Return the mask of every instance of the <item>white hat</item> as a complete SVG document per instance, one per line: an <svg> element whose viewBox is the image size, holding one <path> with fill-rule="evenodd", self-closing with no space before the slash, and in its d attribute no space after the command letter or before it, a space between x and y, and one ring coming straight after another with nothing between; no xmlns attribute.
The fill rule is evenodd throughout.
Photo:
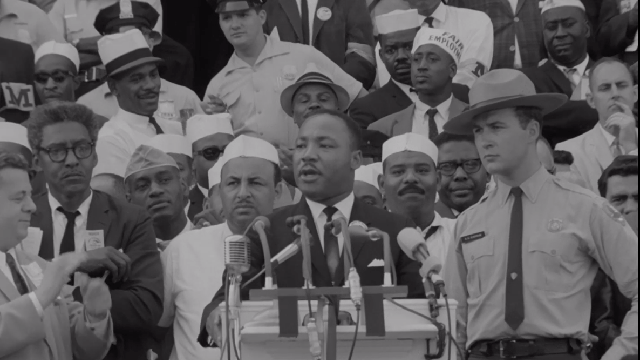
<svg viewBox="0 0 640 360"><path fill-rule="evenodd" d="M162 151L166 153L171 153L182 154L192 158L192 150L191 143L185 136L173 134L162 134L152 137L146 144Z"/></svg>
<svg viewBox="0 0 640 360"><path fill-rule="evenodd" d="M31 151L31 148L28 139L28 131L26 127L22 125L14 123L8 122L0 122L0 142L6 142L21 145L25 147Z"/></svg>
<svg viewBox="0 0 640 360"><path fill-rule="evenodd" d="M542 0L539 4L542 13L543 13L549 10L561 7L576 7L581 9L585 12L585 8L581 0Z"/></svg>
<svg viewBox="0 0 640 360"><path fill-rule="evenodd" d="M202 114L195 115L187 120L186 135L191 144L205 137L219 133L225 133L234 136L231 120L231 115L228 113L219 113L221 114L209 115L200 115Z"/></svg>
<svg viewBox="0 0 640 360"><path fill-rule="evenodd" d="M377 28L378 34L382 35L405 30L417 29L420 28L421 24L417 8L408 10L395 10L386 14L380 15L375 18L375 24Z"/></svg>
<svg viewBox="0 0 640 360"><path fill-rule="evenodd" d="M140 30L136 29L132 29L125 32L104 36L98 40L98 51L106 70L108 77L148 63L163 64L163 60L153 56L148 44Z"/></svg>
<svg viewBox="0 0 640 360"><path fill-rule="evenodd" d="M159 149L143 144L138 147L134 152L127 166L124 178L125 181L132 175L138 172L149 169L165 166L172 166L179 170L179 168L174 159Z"/></svg>
<svg viewBox="0 0 640 360"><path fill-rule="evenodd" d="M225 149L223 156L215 163L220 166L220 172L226 163L233 159L241 157L251 157L265 159L279 166L279 158L277 149L270 143L262 139L256 137L241 135L231 141ZM212 177L215 183L215 173L208 176Z"/></svg>
<svg viewBox="0 0 640 360"><path fill-rule="evenodd" d="M382 161L383 161L390 156L396 153L406 151L414 151L423 153L427 155L436 163L438 159L438 149L434 143L425 136L415 133L405 133L405 134L393 137L388 140L383 144L382 153Z"/></svg>
<svg viewBox="0 0 640 360"><path fill-rule="evenodd" d="M57 55L62 56L70 60L75 66L77 71L79 70L80 62L79 54L76 48L72 45L68 43L61 43L54 41L49 41L42 44L37 50L35 54L35 64L43 57L47 55Z"/></svg>
<svg viewBox="0 0 640 360"><path fill-rule="evenodd" d="M418 32L413 43L412 53L416 52L420 46L430 44L437 45L450 54L453 58L456 64L460 63L461 54L464 50L464 46L459 37L457 37L454 33L440 29L426 27L422 27Z"/></svg>
<svg viewBox="0 0 640 360"><path fill-rule="evenodd" d="M213 188L214 186L219 184L221 181L221 173L224 154L214 165L208 172L208 177L209 189Z"/></svg>
<svg viewBox="0 0 640 360"><path fill-rule="evenodd" d="M383 174L382 163L378 162L379 163L374 163L362 166L357 169L355 173L355 180L364 182L373 186L379 190L378 177Z"/></svg>

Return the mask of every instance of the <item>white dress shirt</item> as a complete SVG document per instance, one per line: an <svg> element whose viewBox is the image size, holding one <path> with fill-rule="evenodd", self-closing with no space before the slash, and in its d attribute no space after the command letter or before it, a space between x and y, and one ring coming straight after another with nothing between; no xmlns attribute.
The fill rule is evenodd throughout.
<svg viewBox="0 0 640 360"><path fill-rule="evenodd" d="M181 359L202 360L218 359L220 355L220 350L216 348L204 348L197 343L202 312L222 285L222 275L225 268L224 261L224 239L232 234L226 222L225 223L183 233L174 239L162 255L164 274L164 311L159 323L160 326L173 326L175 343L170 359L175 360Z"/></svg>
<svg viewBox="0 0 640 360"><path fill-rule="evenodd" d="M395 81L397 80L391 79L411 100L414 103L418 102L419 100L417 93L415 91L411 91L412 87L408 85Z"/></svg>
<svg viewBox="0 0 640 360"><path fill-rule="evenodd" d="M569 79L576 87L580 83L585 75L587 75L587 67L590 59L589 56L586 56L582 63L578 64L572 68L577 71L573 74L573 79ZM565 66L555 63L556 67L567 77L567 71L569 68Z"/></svg>
<svg viewBox="0 0 640 360"><path fill-rule="evenodd" d="M307 45L312 45L313 24L316 17L316 7L317 9L318 0L307 0L308 5L309 27L309 39L310 43ZM297 6L298 6L299 14L302 15L302 13L301 0L296 0Z"/></svg>
<svg viewBox="0 0 640 360"><path fill-rule="evenodd" d="M49 192L48 194L52 217L52 233L54 248L54 257L58 257L60 247L67 222L65 215L60 211L56 210L62 205ZM78 209L80 215L76 217L75 221L74 236L75 252L81 252L85 250L84 238L81 234L86 230L89 207L92 199L93 194L92 191L88 198L82 203Z"/></svg>
<svg viewBox="0 0 640 360"><path fill-rule="evenodd" d="M449 246L452 241L454 235L454 231L457 220L453 219L442 218L436 211L435 216L431 225L423 230L418 229L422 232L423 238L432 226L438 226L438 230L433 233L426 241L427 248L431 256L437 256L443 263L443 269ZM442 277L442 270L441 275Z"/></svg>
<svg viewBox="0 0 640 360"><path fill-rule="evenodd" d="M324 249L324 227L327 222L326 214L323 211L327 206L312 201L307 198L306 200L310 209L317 231L320 243ZM355 197L353 193L351 193L344 199L333 206L339 210L334 214L332 218L335 219L339 217L344 217L349 224L352 209ZM344 244L344 239L341 233L337 237L340 252L341 254Z"/></svg>
<svg viewBox="0 0 640 360"><path fill-rule="evenodd" d="M413 114L412 127L412 132L417 133L429 138L428 116L426 114L427 111L431 109L431 107L418 100ZM443 131L443 127L449 118L449 111L452 101L452 96L437 106L438 113L434 116L439 133Z"/></svg>

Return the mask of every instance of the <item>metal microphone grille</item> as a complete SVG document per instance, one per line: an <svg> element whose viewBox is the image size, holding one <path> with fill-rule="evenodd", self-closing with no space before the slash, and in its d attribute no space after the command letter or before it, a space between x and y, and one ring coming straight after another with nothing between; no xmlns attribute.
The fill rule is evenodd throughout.
<svg viewBox="0 0 640 360"><path fill-rule="evenodd" d="M246 272L250 269L249 246L249 239L240 235L232 235L224 239L224 247L225 265L230 276L231 275L239 275Z"/></svg>

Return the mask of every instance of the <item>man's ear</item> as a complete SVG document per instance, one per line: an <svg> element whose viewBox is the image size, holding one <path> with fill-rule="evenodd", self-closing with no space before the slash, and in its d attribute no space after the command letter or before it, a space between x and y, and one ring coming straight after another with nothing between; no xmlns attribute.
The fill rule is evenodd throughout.
<svg viewBox="0 0 640 360"><path fill-rule="evenodd" d="M117 96L118 94L116 83L114 79L109 77L108 77L106 82L109 89L109 90L113 96Z"/></svg>
<svg viewBox="0 0 640 360"><path fill-rule="evenodd" d="M33 170L40 171L42 171L42 166L41 168L40 163L38 155L35 152L32 157L32 166Z"/></svg>
<svg viewBox="0 0 640 360"><path fill-rule="evenodd" d="M279 199L284 192L287 191L288 191L288 187L286 183L287 182L282 181L275 185L275 195L274 199Z"/></svg>
<svg viewBox="0 0 640 360"><path fill-rule="evenodd" d="M355 171L356 170L361 166L362 166L363 162L362 152L359 150L355 151L353 151L351 155L351 169Z"/></svg>
<svg viewBox="0 0 640 360"><path fill-rule="evenodd" d="M384 184L384 176L379 174L377 180L380 192L384 200L385 197Z"/></svg>

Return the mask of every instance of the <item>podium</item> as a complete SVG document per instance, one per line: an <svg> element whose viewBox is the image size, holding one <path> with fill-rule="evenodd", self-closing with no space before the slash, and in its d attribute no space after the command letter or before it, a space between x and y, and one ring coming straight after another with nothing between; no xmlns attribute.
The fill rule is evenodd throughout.
<svg viewBox="0 0 640 360"><path fill-rule="evenodd" d="M231 360L312 360L307 327L302 325L303 318L310 312L306 295L310 295L312 311L316 313L319 299L326 295L340 298L339 310L350 314L353 321L357 319L357 309L348 297L349 288L315 288L310 290L291 288L268 290L252 290L250 294L251 300L242 302L239 313L239 319L235 321L237 328L236 347L239 353L237 358L230 340ZM443 331L426 319L405 310L388 300L406 293L406 287L364 287L363 288L364 300L361 312L357 340L352 360L424 360L426 355L435 354L438 348L438 338L442 341L443 351L441 356L433 359L448 359L449 337L442 339ZM325 348L323 360L347 360L356 329L355 325L336 325L335 311L332 306L324 307L322 319L324 326L319 338L325 343L332 337L336 348ZM457 301L449 299L449 307L452 329L448 328L447 313L444 300L438 300L439 315L435 320L455 337ZM430 317L430 306L427 299L395 299L396 302L416 312ZM222 302L223 342L226 343L226 304ZM451 359L459 359L456 345L452 344ZM278 319L282 310L286 313L286 317ZM226 349L222 358L227 359Z"/></svg>

